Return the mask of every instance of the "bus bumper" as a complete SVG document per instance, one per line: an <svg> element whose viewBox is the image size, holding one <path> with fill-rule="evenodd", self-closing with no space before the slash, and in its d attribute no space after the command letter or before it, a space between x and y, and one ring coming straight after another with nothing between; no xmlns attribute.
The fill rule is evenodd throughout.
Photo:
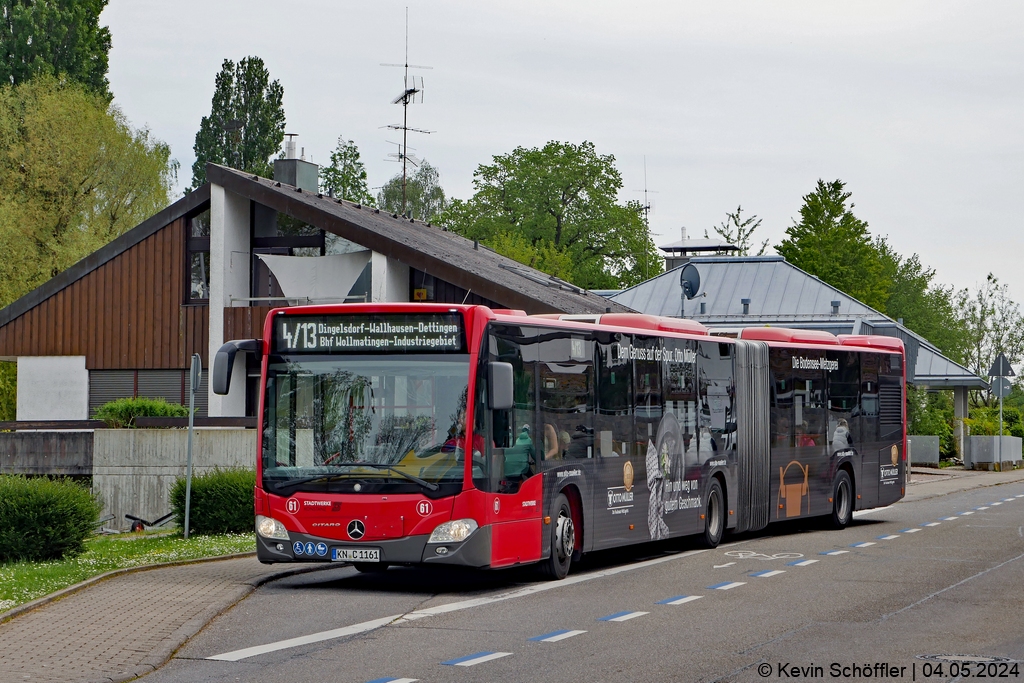
<svg viewBox="0 0 1024 683"><path fill-rule="evenodd" d="M289 532L290 540L286 541L263 538L257 533L256 551L258 560L263 563L331 562L331 547L363 547L380 549L380 563L409 565L413 564L450 565L470 567L483 567L489 565L491 560L491 530L488 525L478 529L466 540L460 543L428 543L428 534L360 543L345 542L296 532ZM296 554L293 549L296 543L317 545L324 544L328 551L323 555Z"/></svg>

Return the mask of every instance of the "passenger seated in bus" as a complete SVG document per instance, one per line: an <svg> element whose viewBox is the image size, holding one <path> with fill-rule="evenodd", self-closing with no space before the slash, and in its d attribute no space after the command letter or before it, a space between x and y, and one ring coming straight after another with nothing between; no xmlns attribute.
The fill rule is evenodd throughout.
<svg viewBox="0 0 1024 683"><path fill-rule="evenodd" d="M852 436L851 436L848 423L846 419L840 419L831 439L832 454L834 453L852 448Z"/></svg>
<svg viewBox="0 0 1024 683"><path fill-rule="evenodd" d="M795 441L797 447L807 447L817 445L814 436L808 433L808 426L806 421L795 426Z"/></svg>
<svg viewBox="0 0 1024 683"><path fill-rule="evenodd" d="M521 479L530 473L535 451L528 424L523 424L515 443L512 447L504 449L503 476L508 479Z"/></svg>
<svg viewBox="0 0 1024 683"><path fill-rule="evenodd" d="M787 416L783 415L778 418L777 427L777 432L775 436L775 444L779 446L786 446L790 445L791 429L792 426L790 420Z"/></svg>
<svg viewBox="0 0 1024 683"><path fill-rule="evenodd" d="M559 446L559 441L557 433L554 426L549 423L545 423L543 436L544 440L544 460L555 459L559 459L561 456Z"/></svg>

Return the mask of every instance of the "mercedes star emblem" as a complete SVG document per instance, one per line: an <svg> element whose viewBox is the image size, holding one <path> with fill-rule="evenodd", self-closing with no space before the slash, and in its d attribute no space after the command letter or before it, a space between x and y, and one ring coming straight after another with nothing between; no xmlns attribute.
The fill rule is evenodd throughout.
<svg viewBox="0 0 1024 683"><path fill-rule="evenodd" d="M350 538L354 540L360 540L365 534L365 527L362 521L357 519L350 522L347 527L347 532Z"/></svg>

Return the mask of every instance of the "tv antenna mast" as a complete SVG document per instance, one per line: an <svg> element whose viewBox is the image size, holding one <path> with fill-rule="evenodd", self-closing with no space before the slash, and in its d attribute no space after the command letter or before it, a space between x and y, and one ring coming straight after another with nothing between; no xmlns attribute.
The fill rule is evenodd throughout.
<svg viewBox="0 0 1024 683"><path fill-rule="evenodd" d="M417 84L417 76L409 77L409 69L432 69L432 66L414 65L408 64L408 7L406 8L405 53L405 64L398 64L382 63L381 66L392 67L399 67L404 69L404 88L402 93L392 101L392 104L401 104L403 108L403 119L402 124L388 124L386 128L396 130L401 130L403 134L398 153L388 155L402 162L402 215L406 215L407 195L407 162L417 166L421 162L407 154L407 136L410 131L423 134L429 134L435 131L413 128L408 127L408 105L416 102L417 94L422 104L424 88L423 80L420 76Z"/></svg>
<svg viewBox="0 0 1024 683"><path fill-rule="evenodd" d="M643 192L644 196L644 200L640 210L643 212L645 227L649 235L653 234L650 230L649 216L652 210L652 205L648 195L660 193L657 191L648 190L647 180L646 155L643 156L644 179L644 190L635 190L635 192ZM648 270L648 253L645 247L644 252L644 276L646 280L649 277Z"/></svg>

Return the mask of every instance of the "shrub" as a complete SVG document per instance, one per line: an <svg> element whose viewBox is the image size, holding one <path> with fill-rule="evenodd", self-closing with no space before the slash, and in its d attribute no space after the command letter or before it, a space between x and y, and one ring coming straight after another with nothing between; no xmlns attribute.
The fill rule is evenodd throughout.
<svg viewBox="0 0 1024 683"><path fill-rule="evenodd" d="M162 398L151 398L139 397L137 398L123 398L111 401L97 408L94 414L94 418L104 421L109 428L134 428L136 417L189 417L188 408L179 404L169 403Z"/></svg>
<svg viewBox="0 0 1024 683"><path fill-rule="evenodd" d="M205 534L235 533L250 532L255 528L253 490L255 486L255 471L241 469L222 469L216 468L212 471L192 477L190 516L190 533ZM184 529L186 479L182 477L176 480L171 490L171 503L177 524Z"/></svg>
<svg viewBox="0 0 1024 683"><path fill-rule="evenodd" d="M16 475L0 475L0 562L57 560L84 552L84 542L97 524L102 505L87 488L69 479L32 478Z"/></svg>

